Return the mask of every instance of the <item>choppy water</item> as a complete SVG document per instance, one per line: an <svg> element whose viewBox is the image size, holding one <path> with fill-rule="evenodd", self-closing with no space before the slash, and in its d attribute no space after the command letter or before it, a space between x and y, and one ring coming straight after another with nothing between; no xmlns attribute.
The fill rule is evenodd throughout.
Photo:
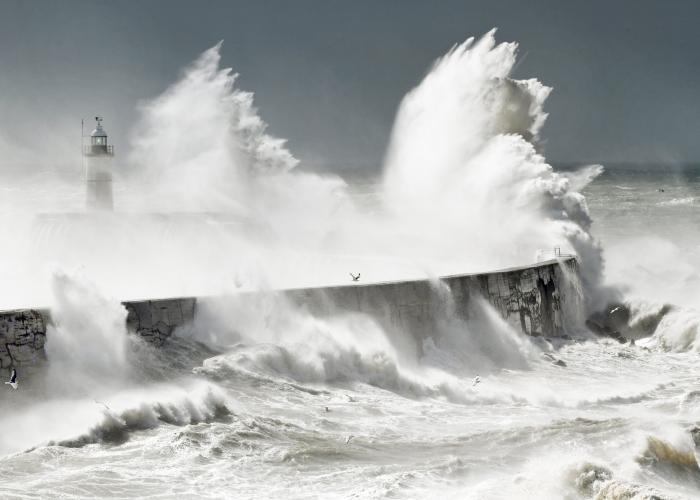
<svg viewBox="0 0 700 500"><path fill-rule="evenodd" d="M593 233L602 240L608 265L607 274L609 281L627 286L629 294L652 300L663 300L682 305L696 306L700 291L700 226L696 223L700 202L700 170L695 167L677 168L669 167L661 170L611 170L598 179L584 191L595 222Z"/></svg>
<svg viewBox="0 0 700 500"><path fill-rule="evenodd" d="M97 359L89 373L76 373L69 358L14 390L0 390L0 498L411 498L589 498L696 498L700 496L699 450L691 431L700 424L700 367L697 313L693 310L700 234L695 222L700 201L699 177L622 172L602 175L585 192L595 223L592 230L605 244L609 280L625 287L632 302L646 311L665 301L683 306L661 323L655 336L631 346L593 338L551 343L526 339L514 331L458 332L464 350L472 337L491 333L509 339L498 349L486 349L477 360L438 341L427 342L423 359L408 359L370 319L354 316L331 319L314 318L301 311L281 310L263 322L237 320L234 314L200 322L159 351L94 318L86 331L79 333L89 291L68 292L49 355L78 334L81 360ZM92 303L118 325L119 310ZM474 387L475 363L482 381ZM554 365L552 359L563 359L565 367Z"/></svg>

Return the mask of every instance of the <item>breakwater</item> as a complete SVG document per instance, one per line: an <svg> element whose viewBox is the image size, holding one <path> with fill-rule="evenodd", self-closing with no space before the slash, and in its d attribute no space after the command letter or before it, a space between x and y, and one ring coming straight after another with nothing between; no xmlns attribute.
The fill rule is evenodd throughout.
<svg viewBox="0 0 700 500"><path fill-rule="evenodd" d="M264 292L247 292L225 297L189 297L125 302L128 329L156 345L162 345L175 329L194 322L199 304L205 306L209 301L246 300L254 302L263 295L276 297L303 308L316 315L326 316L346 312L369 314L385 328L420 338L428 336L440 323L452 318L468 321L476 299L485 299L501 317L515 329L528 335L554 337L563 335L580 307L581 296L578 284L578 262L573 256L526 266L486 273L447 276L434 280L414 280L377 283L354 283L342 286L295 289ZM44 346L47 340L47 327L51 322L51 311L36 309L0 311L0 370L6 371L13 367L25 367L40 363L44 358Z"/></svg>

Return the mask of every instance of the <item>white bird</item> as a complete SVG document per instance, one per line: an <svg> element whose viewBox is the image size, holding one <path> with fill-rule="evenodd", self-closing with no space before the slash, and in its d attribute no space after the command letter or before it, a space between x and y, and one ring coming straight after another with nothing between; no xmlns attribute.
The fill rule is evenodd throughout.
<svg viewBox="0 0 700 500"><path fill-rule="evenodd" d="M354 436L352 435L348 435L345 441L346 446L348 443L349 445L350 440L354 438Z"/></svg>
<svg viewBox="0 0 700 500"><path fill-rule="evenodd" d="M104 407L108 412L110 412L112 411L110 407L108 405L103 402L99 401L95 399L94 400L95 403L100 405Z"/></svg>
<svg viewBox="0 0 700 500"><path fill-rule="evenodd" d="M356 282L359 281L360 277L361 274L359 272L356 277L353 273L349 273L352 279L352 281Z"/></svg>
<svg viewBox="0 0 700 500"><path fill-rule="evenodd" d="M15 391L18 387L17 376L17 372L15 368L13 368L12 371L10 379L8 382L5 382L6 385L10 385Z"/></svg>
<svg viewBox="0 0 700 500"><path fill-rule="evenodd" d="M478 375L473 379L472 386L475 386L481 382L481 378Z"/></svg>

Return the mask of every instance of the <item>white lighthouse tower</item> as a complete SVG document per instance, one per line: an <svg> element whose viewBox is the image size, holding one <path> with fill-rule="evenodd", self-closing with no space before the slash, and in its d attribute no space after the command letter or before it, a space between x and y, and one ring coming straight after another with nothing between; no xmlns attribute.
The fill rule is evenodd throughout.
<svg viewBox="0 0 700 500"><path fill-rule="evenodd" d="M83 155L85 162L86 194L86 205L88 210L96 210L109 211L113 210L111 161L114 155L113 146L108 144L108 137L101 123L103 118L95 116L96 128L90 133L90 144L83 147Z"/></svg>

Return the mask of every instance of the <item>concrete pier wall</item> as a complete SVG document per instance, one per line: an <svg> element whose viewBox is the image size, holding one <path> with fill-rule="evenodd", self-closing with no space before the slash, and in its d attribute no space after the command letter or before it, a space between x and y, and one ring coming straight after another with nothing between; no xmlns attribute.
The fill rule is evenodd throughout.
<svg viewBox="0 0 700 500"><path fill-rule="evenodd" d="M528 335L553 337L564 334L571 315L566 312L577 309L581 300L578 284L578 262L572 257L554 261L549 261L523 267L482 274L447 276L434 281L418 280L365 284L355 283L342 286L286 290L268 293L284 298L316 315L331 315L341 312L357 312L367 314L376 319L384 328L422 338L430 334L440 322L453 317L468 321L476 299L482 298L492 305L499 315L514 328ZM28 309L0 312L0 371L37 364L43 359L50 311ZM128 312L127 328L155 345L162 345L177 327L191 323L195 317L198 299L188 297L166 299L123 302ZM240 294L232 299L259 297L261 293Z"/></svg>
<svg viewBox="0 0 700 500"><path fill-rule="evenodd" d="M563 335L571 315L565 312L580 308L581 297L578 285L578 263L573 257L559 261L550 261L530 266L482 274L447 276L434 281L421 280L293 290L288 290L283 293L298 306L306 307L313 315L331 315L341 311L365 313L373 317L386 329L411 335L419 341L429 336L446 321L455 320L468 321L480 312L474 307L479 297L485 299L508 324L527 335L554 337Z"/></svg>
<svg viewBox="0 0 700 500"><path fill-rule="evenodd" d="M193 322L196 302L196 298L178 298L174 299L151 300L128 302L123 303L128 312L127 321L127 326L129 330L136 333L156 345L162 345L177 327Z"/></svg>
<svg viewBox="0 0 700 500"><path fill-rule="evenodd" d="M22 310L8 311L0 313L0 372L9 372L12 367L16 367L37 364L44 358L44 348L46 337L46 329L45 314L39 310Z"/></svg>

